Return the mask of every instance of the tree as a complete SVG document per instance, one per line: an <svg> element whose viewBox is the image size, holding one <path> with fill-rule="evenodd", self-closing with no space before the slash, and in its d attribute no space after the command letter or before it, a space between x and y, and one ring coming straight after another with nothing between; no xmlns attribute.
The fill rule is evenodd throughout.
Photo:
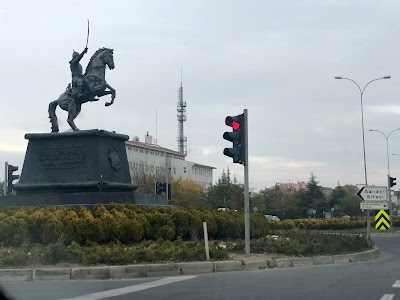
<svg viewBox="0 0 400 300"><path fill-rule="evenodd" d="M268 189L261 190L260 193L263 196L265 204L265 209L264 213L267 214L272 215L276 215L280 216L282 211L282 207L283 195L283 191L277 184L273 187Z"/></svg>
<svg viewBox="0 0 400 300"><path fill-rule="evenodd" d="M339 216L341 215L360 216L361 214L360 205L360 201L356 195L357 190L358 190L356 186L352 185L345 185L343 188L345 195L344 197L340 199L338 203L335 206L335 214Z"/></svg>
<svg viewBox="0 0 400 300"><path fill-rule="evenodd" d="M207 192L207 201L209 205L214 208L218 208L222 207L227 208L234 210L243 209L243 192L244 190L243 185L237 182L236 177L232 180L230 174L229 167L226 173L223 169L221 176L216 184L210 187Z"/></svg>
<svg viewBox="0 0 400 300"><path fill-rule="evenodd" d="M171 181L172 199L169 203L186 207L195 206L207 206L206 198L204 192L203 186L190 179L185 179L185 181L181 178L177 180L173 179Z"/></svg>
<svg viewBox="0 0 400 300"><path fill-rule="evenodd" d="M298 199L296 191L293 189L282 189L279 185L275 185L273 188L265 189L260 191L260 197L262 197L264 201L264 213L277 216L281 219L294 218L299 216L298 207Z"/></svg>
<svg viewBox="0 0 400 300"><path fill-rule="evenodd" d="M331 196L330 195L329 205L331 208L336 206L339 202L342 199L346 196L346 192L344 188L341 186L339 185L333 189Z"/></svg>
<svg viewBox="0 0 400 300"><path fill-rule="evenodd" d="M155 183L160 182L165 183L166 179L166 168L157 167L150 165L136 163L132 164L131 162L130 167L130 171L132 180L138 187L137 192L142 193L148 193L153 194L155 191Z"/></svg>
<svg viewBox="0 0 400 300"><path fill-rule="evenodd" d="M311 172L311 176L308 182L305 190L299 190L299 202L300 212L303 217L307 217L307 211L310 209L315 209L317 217L323 217L323 211L327 211L327 202L326 198L318 181L316 179L318 178Z"/></svg>

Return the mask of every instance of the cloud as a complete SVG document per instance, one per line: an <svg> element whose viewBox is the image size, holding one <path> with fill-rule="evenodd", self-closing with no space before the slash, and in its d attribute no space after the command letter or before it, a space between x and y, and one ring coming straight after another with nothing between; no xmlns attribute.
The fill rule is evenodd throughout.
<svg viewBox="0 0 400 300"><path fill-rule="evenodd" d="M215 154L219 148L215 146L207 146L209 147L204 147L200 149L202 154L204 155L208 155Z"/></svg>
<svg viewBox="0 0 400 300"><path fill-rule="evenodd" d="M249 162L258 169L280 169L284 168L289 170L294 169L311 169L317 167L325 166L327 164L324 162L316 161L298 160L294 160L289 158L283 157L279 157L257 156L250 156Z"/></svg>
<svg viewBox="0 0 400 300"><path fill-rule="evenodd" d="M371 105L367 106L367 112L376 113L387 113L396 114L400 114L400 105L392 104L388 104L390 105Z"/></svg>

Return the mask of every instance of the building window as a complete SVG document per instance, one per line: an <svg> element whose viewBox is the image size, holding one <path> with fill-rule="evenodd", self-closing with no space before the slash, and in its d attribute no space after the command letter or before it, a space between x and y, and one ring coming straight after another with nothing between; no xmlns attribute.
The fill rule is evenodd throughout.
<svg viewBox="0 0 400 300"><path fill-rule="evenodd" d="M186 172L186 167L183 167L183 170L185 174Z"/></svg>
<svg viewBox="0 0 400 300"><path fill-rule="evenodd" d="M176 173L176 168L173 168L173 171L175 175Z"/></svg>

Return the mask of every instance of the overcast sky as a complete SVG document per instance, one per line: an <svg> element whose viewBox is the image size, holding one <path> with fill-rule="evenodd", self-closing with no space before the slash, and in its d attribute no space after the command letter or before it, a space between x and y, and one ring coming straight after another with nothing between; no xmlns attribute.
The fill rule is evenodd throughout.
<svg viewBox="0 0 400 300"><path fill-rule="evenodd" d="M382 134L367 131L372 128L387 132L400 127L400 1L309 0L305 1L167 1L98 1L0 1L0 83L1 87L0 130L0 161L22 166L27 143L23 135L28 132L49 132L48 103L58 98L70 81L69 61L73 50L83 51L86 40L86 18L90 19L89 52L82 60L84 68L95 50L101 47L114 48L115 69L106 71L106 81L118 91L114 106L104 107L109 95L94 103L85 104L75 124L82 129L104 129L139 137L142 142L147 131L154 136L156 132L156 109L158 113L158 144L177 151L177 127L176 108L181 66L188 120L185 124L185 133L188 137L188 160L216 167L213 178L218 179L223 168L229 167L239 180L243 181L243 168L222 154L223 148L232 145L221 137L227 129L224 123L226 115L238 115L247 107L249 116L250 185L257 190L282 182L307 181L313 171L323 186L333 187L339 184L364 183L360 99L360 94L353 82L333 79L338 75L354 79L362 86L374 78L391 75L392 79L374 82L367 87L364 96L364 115L368 177L370 184L385 185L387 169L386 143ZM389 154L400 153L400 131L391 134ZM400 179L400 156L390 156L392 174ZM61 131L68 130L67 113L57 108ZM0 179L4 177L4 166L1 162Z"/></svg>

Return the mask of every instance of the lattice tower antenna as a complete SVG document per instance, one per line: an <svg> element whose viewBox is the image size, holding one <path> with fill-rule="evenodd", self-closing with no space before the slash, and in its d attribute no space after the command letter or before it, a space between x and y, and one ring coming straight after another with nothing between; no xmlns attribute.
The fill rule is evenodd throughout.
<svg viewBox="0 0 400 300"><path fill-rule="evenodd" d="M178 90L178 100L177 109L178 131L178 135L177 139L178 143L178 152L179 152L183 154L187 154L187 138L184 134L184 123L187 119L186 112L186 102L183 101L183 95L182 74L182 68L181 70L181 85L179 89Z"/></svg>

